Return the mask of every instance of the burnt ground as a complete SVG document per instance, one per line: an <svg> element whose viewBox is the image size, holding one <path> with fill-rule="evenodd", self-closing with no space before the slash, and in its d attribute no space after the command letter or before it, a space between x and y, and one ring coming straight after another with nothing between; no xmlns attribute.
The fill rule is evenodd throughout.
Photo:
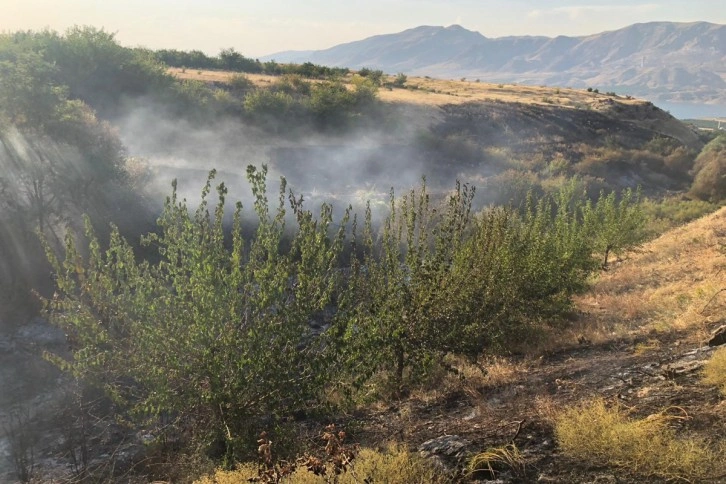
<svg viewBox="0 0 726 484"><path fill-rule="evenodd" d="M726 435L726 402L716 388L705 386L699 382L699 370L714 348L679 345L679 334L662 337L662 349L637 355L638 340L616 341L600 345L587 344L526 362L517 376L505 384L480 388L448 392L432 400L413 398L393 403L387 408L359 413L352 417L361 426L357 436L363 443L378 443L386 441L405 441L413 448L418 448L423 442L446 435L455 435L469 442L467 450L474 453L513 442L522 451L526 461L524 474L514 475L506 471L496 477L503 482L663 482L658 478L648 479L643 476L632 475L625 469L595 468L570 460L558 450L551 421L552 415L562 408L598 397L632 409L634 417L645 417L675 406L689 417L680 422L678 432L685 434L695 433L715 436ZM456 481L470 481L474 479L458 474Z"/></svg>

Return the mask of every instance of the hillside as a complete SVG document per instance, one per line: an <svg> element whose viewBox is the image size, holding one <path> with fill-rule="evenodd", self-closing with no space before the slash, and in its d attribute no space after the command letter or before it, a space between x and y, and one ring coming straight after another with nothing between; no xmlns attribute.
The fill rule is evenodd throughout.
<svg viewBox="0 0 726 484"><path fill-rule="evenodd" d="M340 199L362 185L359 180L367 180L367 187L378 185L380 192L374 196L385 199L390 179L414 183L425 173L434 187L457 177L481 187L500 187L482 194L481 203L497 201L501 187L511 182L500 178L507 170L530 171L551 179L563 175L577 175L590 181L595 194L601 187L620 188L642 186L646 193L654 195L686 189L690 183L688 158L702 149L703 143L694 131L648 101L579 89L568 89L409 77L404 88L382 87L378 93L389 122L384 133L365 131L365 137L315 137L302 143L259 134L254 141L255 153L268 152L263 159L279 172L302 184L306 194L315 187L318 195ZM223 89L235 73L171 69L172 74L181 79L200 80ZM271 76L248 74L247 78L259 88L269 88L277 81ZM327 186L340 186L343 191L320 191L321 181ZM665 139L666 151L651 142ZM351 82L351 75L343 81Z"/></svg>
<svg viewBox="0 0 726 484"><path fill-rule="evenodd" d="M726 136L689 127L649 101L599 90L446 80L301 64L260 63L225 49L216 59L192 52L122 47L105 31L85 26L60 35L51 31L0 34L0 252L0 365L0 482L188 482L221 469L239 468L244 477L225 471L201 483L287 482L286 473L304 473L302 482L463 482L494 478L496 482L695 481L726 476L719 360L726 352L702 347L723 318L724 220ZM635 435L579 418L587 404L637 421ZM565 423L580 443L570 446L560 430ZM700 368L712 368L710 385L698 379ZM595 451L589 446L610 435L617 439Z"/></svg>
<svg viewBox="0 0 726 484"><path fill-rule="evenodd" d="M716 389L703 384L699 374L715 349L706 345L712 331L722 325L726 299L723 272L726 268L726 257L719 249L726 241L726 207L717 212L665 234L620 260L611 270L602 273L589 292L578 299L578 313L569 326L543 339L539 353L487 361L487 374L461 363L461 376L450 375L441 382L387 409L354 416L365 421L363 437L378 442L401 437L415 446L448 435L453 442L463 444L467 452L477 453L513 442L521 451L520 461L510 459L495 469L498 482L618 482L622 483L663 482L663 477L638 476L627 469L610 466L597 466L570 458L556 445L552 417L566 407L602 397L611 405L623 404L631 418L653 416L671 407L687 417L674 422L680 437L697 436L718 442L726 433L726 402ZM724 475L710 482L724 482Z"/></svg>
<svg viewBox="0 0 726 484"><path fill-rule="evenodd" d="M311 62L334 66L378 68L390 73L402 72L413 75L453 78L464 77L492 82L516 82L537 85L584 87L591 86L661 101L726 104L726 26L704 22L688 23L654 22L634 25L618 30L580 37L515 37L489 38L456 25L445 27L423 26L393 34L381 35L319 51L275 53L264 58L283 62Z"/></svg>

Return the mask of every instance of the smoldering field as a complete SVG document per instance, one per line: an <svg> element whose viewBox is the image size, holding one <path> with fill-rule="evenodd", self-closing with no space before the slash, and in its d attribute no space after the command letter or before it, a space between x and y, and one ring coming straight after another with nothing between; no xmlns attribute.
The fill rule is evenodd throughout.
<svg viewBox="0 0 726 484"><path fill-rule="evenodd" d="M388 131L368 129L348 130L343 134L312 132L301 136L261 129L232 118L218 118L206 125L168 115L163 109L137 102L124 116L111 120L111 126L117 131L129 158L138 160L145 173L141 178L139 198L151 215L160 213L164 199L171 193L172 180L177 180L179 198L187 198L189 209L194 210L200 201L201 191L212 169L218 170L213 184L224 182L228 190L227 216L231 214L234 202L242 201L245 216L252 218L253 197L246 177L247 165L268 166L267 187L271 208L275 208L281 177L285 177L292 192L305 200L305 207L315 213L323 202L332 203L337 220L350 204L360 216L369 202L375 219L386 215L391 188L398 194L420 184L424 175L433 191L450 189L459 173L433 178L425 155L417 144L417 134L411 128L397 127ZM64 334L37 317L29 326L19 319L15 324L8 323L8 332L0 335L0 349L7 350L0 360L6 370L0 373L0 382L5 389L0 400L0 421L13 425L14 419L24 418L23 426L32 420L38 424L27 436L33 439L34 465L48 469L65 469L66 465L50 458L52 445L58 447L64 438L57 425L48 422L46 416L54 415L64 396L69 383L55 367L41 359L42 352L65 353L66 347ZM14 477L17 465L12 462L19 443L11 441L10 432L3 432L0 441L0 480ZM119 219L139 219L140 223L129 235L138 241L138 234L148 221L138 206L119 206L112 210ZM49 268L41 265L46 274L34 279L32 285L46 296L52 294L52 279L48 275ZM12 250L26 260L27 244L19 240ZM63 220L54 218L51 222L61 244ZM48 287L36 287L38 278L45 280ZM15 264L5 270L6 275L17 269ZM32 257L37 264L39 255L36 247ZM30 154L29 143L21 143ZM217 198L213 189L210 204ZM39 140L35 145L44 146ZM14 280L9 276L2 280Z"/></svg>
<svg viewBox="0 0 726 484"><path fill-rule="evenodd" d="M219 119L209 124L199 125L183 119L174 119L151 107L137 106L128 115L114 121L123 142L131 156L142 158L148 166L148 192L153 203L157 204L170 193L172 180L177 179L179 195L195 206L210 170L217 169L215 183L224 182L229 190L228 201L242 201L247 208L252 200L246 177L247 165L268 166L268 196L274 200L279 189L280 177L285 177L288 187L296 196L304 198L306 208L314 211L323 201L331 203L338 214L350 204L361 214L369 201L375 216L383 215L387 207L390 190L400 193L420 184L424 176L433 191L447 191L458 178L465 182L468 174L446 166L445 160L435 164L418 142L419 133L401 123L389 130L364 128L346 131L342 134L313 132L302 135L261 128L233 119Z"/></svg>

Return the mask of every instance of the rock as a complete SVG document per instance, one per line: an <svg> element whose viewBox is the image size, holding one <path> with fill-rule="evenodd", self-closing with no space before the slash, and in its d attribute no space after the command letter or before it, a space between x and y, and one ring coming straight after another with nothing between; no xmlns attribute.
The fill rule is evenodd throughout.
<svg viewBox="0 0 726 484"><path fill-rule="evenodd" d="M427 441L420 445L418 449L420 455L433 461L436 466L446 471L452 471L459 467L469 457L471 453L468 448L471 446L471 442L457 435L445 435Z"/></svg>
<svg viewBox="0 0 726 484"><path fill-rule="evenodd" d="M726 325L722 325L714 331L711 338L708 343L708 346L712 347L726 344Z"/></svg>

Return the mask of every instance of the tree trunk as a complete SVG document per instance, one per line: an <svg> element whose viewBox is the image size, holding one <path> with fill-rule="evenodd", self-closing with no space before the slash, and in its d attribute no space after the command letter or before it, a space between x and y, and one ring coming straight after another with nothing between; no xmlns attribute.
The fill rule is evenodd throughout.
<svg viewBox="0 0 726 484"><path fill-rule="evenodd" d="M605 270L607 269L608 263L609 254L611 250L611 246L607 246L605 251L603 264L602 265L602 269Z"/></svg>

